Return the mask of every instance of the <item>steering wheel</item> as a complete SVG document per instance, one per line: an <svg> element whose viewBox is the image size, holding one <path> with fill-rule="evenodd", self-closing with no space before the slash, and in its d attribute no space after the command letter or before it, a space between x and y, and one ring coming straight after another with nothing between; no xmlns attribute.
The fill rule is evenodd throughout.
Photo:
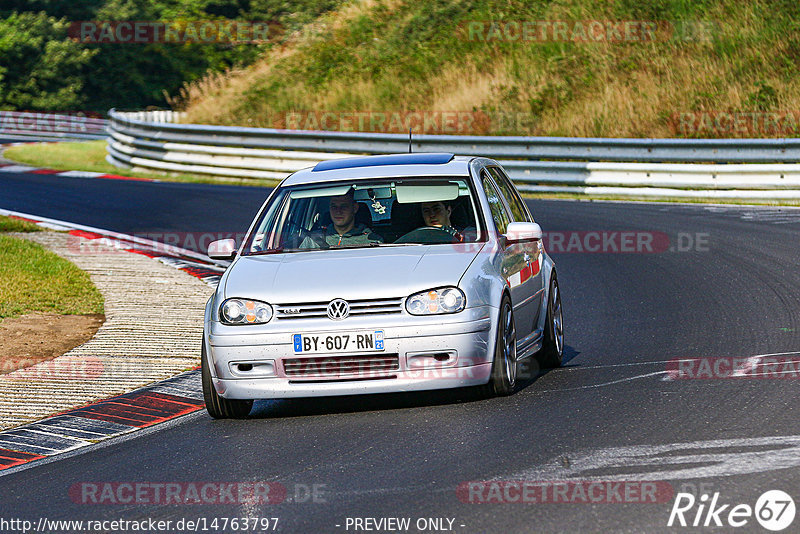
<svg viewBox="0 0 800 534"><path fill-rule="evenodd" d="M299 240L298 247L307 237L323 249L328 249L331 247L322 236L315 232L307 230L304 228L300 227L298 232L299 236Z"/></svg>
<svg viewBox="0 0 800 534"><path fill-rule="evenodd" d="M395 242L400 244L405 243L440 244L445 243L447 244L461 242L461 235L453 227L447 227L423 226L411 231L397 239Z"/></svg>

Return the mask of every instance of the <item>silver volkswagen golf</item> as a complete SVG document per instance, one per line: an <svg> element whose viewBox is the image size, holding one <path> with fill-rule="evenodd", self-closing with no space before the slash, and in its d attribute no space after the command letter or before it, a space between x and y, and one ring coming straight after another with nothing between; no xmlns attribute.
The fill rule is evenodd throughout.
<svg viewBox="0 0 800 534"><path fill-rule="evenodd" d="M209 257L233 260L206 306L202 352L202 383L208 412L214 418L246 417L255 399L265 399L398 392L477 386L494 395L510 395L516 387L518 362L535 356L545 368L561 364L564 344L561 301L554 263L542 247L542 232L501 166L491 159L436 153L417 153L330 160L288 176L268 197L237 250L233 239L211 243Z"/></svg>

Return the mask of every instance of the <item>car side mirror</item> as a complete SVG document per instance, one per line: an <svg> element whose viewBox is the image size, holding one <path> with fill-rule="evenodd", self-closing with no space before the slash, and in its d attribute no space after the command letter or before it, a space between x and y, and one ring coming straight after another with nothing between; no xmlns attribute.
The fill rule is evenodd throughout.
<svg viewBox="0 0 800 534"><path fill-rule="evenodd" d="M512 222L508 224L504 237L507 245L518 243L522 243L534 241L542 239L542 229L537 223L529 222Z"/></svg>
<svg viewBox="0 0 800 534"><path fill-rule="evenodd" d="M225 239L214 241L209 244L207 255L212 259L225 260L232 260L236 254L236 246L235 239Z"/></svg>

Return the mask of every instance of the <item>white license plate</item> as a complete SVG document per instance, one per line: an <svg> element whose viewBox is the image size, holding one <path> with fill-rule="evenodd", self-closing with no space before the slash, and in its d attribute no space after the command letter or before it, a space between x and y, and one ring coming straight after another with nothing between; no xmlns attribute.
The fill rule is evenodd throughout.
<svg viewBox="0 0 800 534"><path fill-rule="evenodd" d="M384 339L384 330L372 330L370 331L360 331L345 333L299 334L294 334L292 338L294 351L295 354L322 354L346 352L370 352L381 351L385 350Z"/></svg>

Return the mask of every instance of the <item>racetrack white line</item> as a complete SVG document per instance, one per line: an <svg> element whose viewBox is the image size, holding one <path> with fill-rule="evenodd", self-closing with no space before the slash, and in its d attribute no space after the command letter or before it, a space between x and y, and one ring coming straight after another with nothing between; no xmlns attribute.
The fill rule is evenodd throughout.
<svg viewBox="0 0 800 534"><path fill-rule="evenodd" d="M543 393L556 392L571 391L603 387L616 384L664 374L669 374L671 371L660 371L624 378L604 383L581 386L573 388L564 388L549 390L539 390L535 393Z"/></svg>
<svg viewBox="0 0 800 534"><path fill-rule="evenodd" d="M566 391L571 391L598 388L654 376L665 375L661 380L664 381L676 381L673 377L674 371L665 370L628 377L601 383L581 386L573 388L566 388L546 390L540 390L536 393L544 393ZM692 361L704 359L701 357L694 358L679 358L646 362L636 362L583 367L579 366L554 369L553 371L561 373L569 371L602 369L633 366L660 364L666 364L683 361ZM771 356L780 356L800 354L800 351L790 351L786 352L782 352L762 354L747 357L748 365L747 369L748 371L760 366L760 362L763 358ZM746 376L760 376L768 373L751 373ZM744 376L743 372L734 376Z"/></svg>
<svg viewBox="0 0 800 534"><path fill-rule="evenodd" d="M587 366L561 367L552 370L552 372L562 372L584 370L601 369L621 367L636 366L659 364L663 364L680 361L691 361L703 359L705 357L685 357L681 358L675 358L668 360L661 360L642 362L632 362L628 363ZM785 355L800 354L800 351L792 351L788 352L784 352L763 354L746 357L749 358L755 358L759 359L770 356L778 356Z"/></svg>
<svg viewBox="0 0 800 534"><path fill-rule="evenodd" d="M115 238L116 239L147 246L163 252L180 255L200 260L206 263L210 263L215 264L221 267L227 267L228 262L215 261L200 253L179 247L131 235L61 220L44 217L38 215L8 210L0 208L0 215L10 215L43 222L60 226L65 228L85 231Z"/></svg>

